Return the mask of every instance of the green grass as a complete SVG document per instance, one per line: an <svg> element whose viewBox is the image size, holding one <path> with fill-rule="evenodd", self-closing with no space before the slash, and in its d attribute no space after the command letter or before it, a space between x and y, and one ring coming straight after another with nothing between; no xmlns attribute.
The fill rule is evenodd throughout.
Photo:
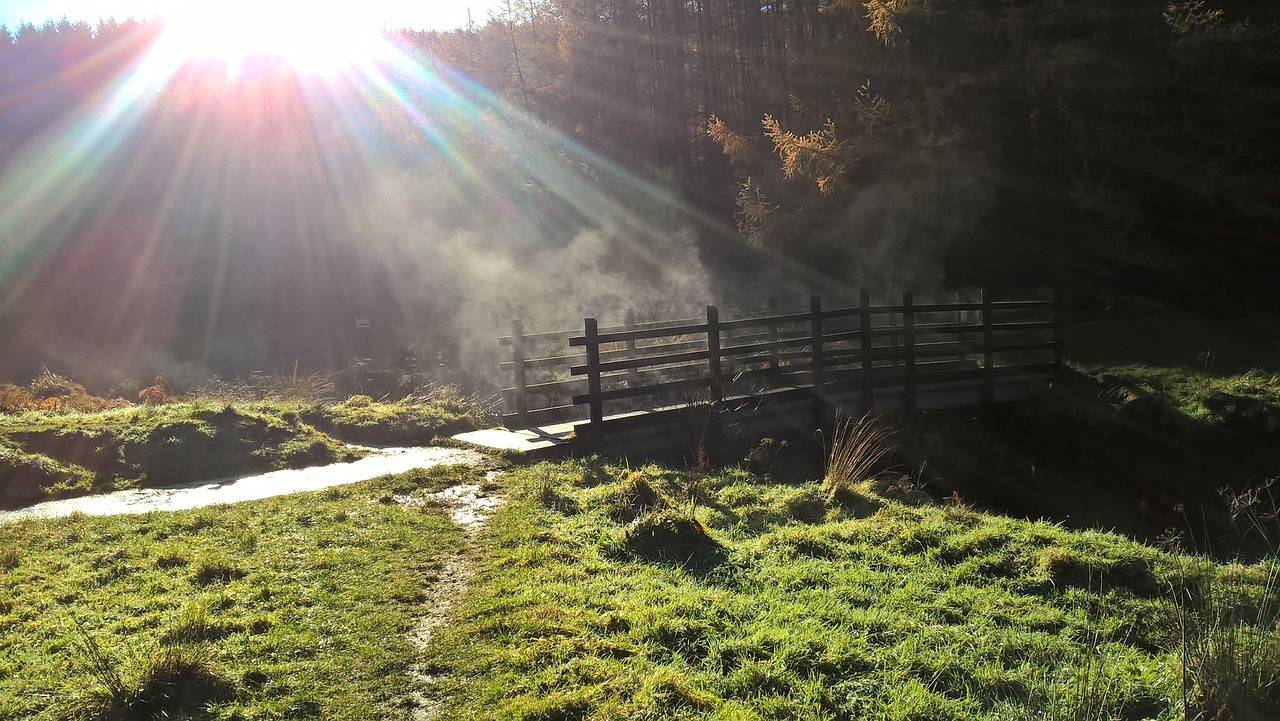
<svg viewBox="0 0 1280 721"><path fill-rule="evenodd" d="M22 521L0 529L0 719L139 718L162 712L173 718L252 719L281 718L369 719L404 718L418 684L410 673L418 654L408 637L425 608L431 582L461 542L461 534L435 504L404 504L399 497L419 497L470 477L464 469L433 469L316 492L199 510L131 516Z"/></svg>
<svg viewBox="0 0 1280 721"><path fill-rule="evenodd" d="M1235 679L1244 645L1263 684L1279 666L1274 558L1255 564L1223 564L1155 548L1118 535L982 513L957 503L937 503L897 476L847 483L836 498L824 492L822 481L784 482L735 467L704 473L587 460L534 464L499 477L509 499L470 545L434 504L402 503L457 482L482 482L477 471L438 469L239 505L143 516L25 521L0 530L0 719L142 718L158 709L170 718L408 718L420 693L442 718L983 719L1179 719L1211 700L1231 698L1236 720L1274 718L1278 699ZM433 609L432 583L450 556L464 548L474 574L424 651L408 641L416 623ZM415 666L434 680L415 680Z"/></svg>
<svg viewBox="0 0 1280 721"><path fill-rule="evenodd" d="M363 452L346 447L343 442L398 444L422 444L479 425L483 410L476 404L446 391L382 403L358 396L335 404L296 400L218 401L202 397L154 406L134 406L98 412L31 411L15 414L0 414L0 507L143 485L161 485L284 468L301 467L357 458Z"/></svg>
<svg viewBox="0 0 1280 721"><path fill-rule="evenodd" d="M688 475L656 467L636 469L571 462L533 466L509 476L512 499L491 523L473 587L429 658L445 678L433 691L453 718L717 718L1034 719L1064 708L1059 718L1076 718L1081 688L1097 688L1089 698L1106 701L1103 717L1180 719L1179 632L1171 590L1184 566L1177 557L1111 533L1069 531L1048 522L1021 521L928 502L902 483L860 483L836 506L824 505L821 483L779 484L734 469L704 477L690 500ZM656 507L695 522L706 538L674 535L667 540L677 552L665 556L633 545ZM638 492L639 477L657 493Z"/></svg>
<svg viewBox="0 0 1280 721"><path fill-rule="evenodd" d="M486 411L472 399L461 396L456 389L447 387L418 395L411 395L399 400L375 401L368 396L358 395L332 404L316 404L306 415L309 421L318 427L346 439L356 442L391 443L422 443L478 427L482 422Z"/></svg>

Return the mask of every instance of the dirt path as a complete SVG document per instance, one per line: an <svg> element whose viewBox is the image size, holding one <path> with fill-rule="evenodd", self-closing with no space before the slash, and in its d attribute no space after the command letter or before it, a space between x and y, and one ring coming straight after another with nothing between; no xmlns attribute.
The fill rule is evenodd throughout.
<svg viewBox="0 0 1280 721"><path fill-rule="evenodd" d="M427 593L427 613L421 619L411 635L411 640L423 650L428 647L436 630L445 624L457 600L461 598L475 572L468 560L474 538L490 515L503 501L502 497L485 494L480 485L466 484L452 487L431 496L447 508L453 520L459 525L466 535L466 544L449 559ZM422 695L416 695L417 706L410 717L413 721L429 721L439 716L442 709L439 703ZM437 683L440 677L418 666L414 671L415 677L428 684ZM485 480L492 481L497 472L490 472Z"/></svg>

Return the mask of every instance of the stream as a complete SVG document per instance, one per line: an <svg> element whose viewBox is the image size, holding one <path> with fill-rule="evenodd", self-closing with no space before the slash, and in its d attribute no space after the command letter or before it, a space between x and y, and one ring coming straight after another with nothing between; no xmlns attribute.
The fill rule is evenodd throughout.
<svg viewBox="0 0 1280 721"><path fill-rule="evenodd" d="M413 469L449 464L477 464L485 457L471 450L435 447L372 448L373 453L359 460L299 469L278 470L257 475L198 482L166 487L132 489L82 497L48 501L25 507L0 511L0 524L31 518L57 518L77 512L92 515L139 514L155 510L168 511L189 509L215 504L240 502L352 483L387 474L401 473Z"/></svg>

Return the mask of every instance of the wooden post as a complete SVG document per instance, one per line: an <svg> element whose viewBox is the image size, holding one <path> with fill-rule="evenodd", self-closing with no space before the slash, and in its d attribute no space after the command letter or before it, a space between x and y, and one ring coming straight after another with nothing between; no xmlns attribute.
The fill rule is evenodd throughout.
<svg viewBox="0 0 1280 721"><path fill-rule="evenodd" d="M825 383L823 361L823 333L822 314L820 298L816 295L810 297L811 341L812 379L813 397L813 415L815 427L820 427L825 424L826 414Z"/></svg>
<svg viewBox="0 0 1280 721"><path fill-rule="evenodd" d="M903 320L903 333L905 368L904 379L904 412L909 413L916 413L916 381L913 294L905 291L902 296Z"/></svg>
<svg viewBox="0 0 1280 721"><path fill-rule="evenodd" d="M522 321L515 318L512 322L512 353L515 393L515 408L518 420L522 428L529 428L528 413L527 384L523 338Z"/></svg>
<svg viewBox="0 0 1280 721"><path fill-rule="evenodd" d="M991 297L987 289L982 289L981 294L983 333L983 350L984 354L983 369L982 404L991 405L994 401L994 339Z"/></svg>
<svg viewBox="0 0 1280 721"><path fill-rule="evenodd" d="M635 322L634 311L631 307L625 310L624 320L624 324L628 332L634 330ZM633 388L639 387L638 369L630 368L628 376L628 387ZM625 346L628 352L627 357L629 359L637 357L637 345L635 339L627 339Z"/></svg>
<svg viewBox="0 0 1280 721"><path fill-rule="evenodd" d="M600 357L597 320L591 316L584 319L586 352L590 417L589 434L591 442L599 442L603 435L603 412L602 407Z"/></svg>
<svg viewBox="0 0 1280 721"><path fill-rule="evenodd" d="M770 372L766 377L766 387L771 386L779 368L779 350L775 347L770 350L769 368ZM778 340L779 336L778 325L776 323L769 325L769 335L767 339L768 342L774 342ZM776 298L770 297L767 304L768 308L768 314L775 317L777 304Z"/></svg>
<svg viewBox="0 0 1280 721"><path fill-rule="evenodd" d="M727 379L730 385L737 374L736 361L736 356L729 355L722 359L722 378ZM734 346L734 329L731 327L724 330L725 337L724 344L730 347Z"/></svg>
<svg viewBox="0 0 1280 721"><path fill-rule="evenodd" d="M872 323L870 308L870 296L868 292L862 291L859 296L860 308L859 323L861 350L862 380L862 404L864 413L874 412L874 362L872 353L873 345L873 339L871 335Z"/></svg>
<svg viewBox="0 0 1280 721"><path fill-rule="evenodd" d="M899 342L897 330L899 326L898 321L898 313L891 311L889 314L889 326L894 332L889 335L889 344L892 349L891 357L891 364L895 369L899 366L901 362L899 350Z"/></svg>
<svg viewBox="0 0 1280 721"><path fill-rule="evenodd" d="M712 402L717 403L723 400L724 393L720 351L720 333L717 307L709 304L706 308L707 320L707 334L710 392Z"/></svg>
<svg viewBox="0 0 1280 721"><path fill-rule="evenodd" d="M1054 358L1054 372L1057 376L1062 372L1064 363L1063 332L1064 316L1063 312L1064 304L1062 295L1058 289L1051 289L1051 296L1052 308L1051 308L1053 328L1052 334Z"/></svg>

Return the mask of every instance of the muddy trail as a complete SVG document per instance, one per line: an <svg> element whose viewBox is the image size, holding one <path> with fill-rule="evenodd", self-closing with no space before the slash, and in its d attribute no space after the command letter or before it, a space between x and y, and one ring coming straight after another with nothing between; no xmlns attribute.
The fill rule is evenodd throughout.
<svg viewBox="0 0 1280 721"><path fill-rule="evenodd" d="M431 642L435 631L445 624L456 603L463 595L474 574L474 570L469 561L475 536L483 527L488 518L503 502L503 497L489 494L479 485L463 484L432 494L431 498L445 507L453 520L465 533L467 543L449 558L428 590L425 605L427 612L421 619L412 633L411 640L424 652ZM417 705L410 717L413 721L429 721L439 716L442 708L438 702L418 694L415 698ZM413 671L418 680L428 685L439 682L440 677L420 666ZM420 499L398 498L399 502L414 505L422 503ZM497 473L492 471L486 475L486 486L490 486Z"/></svg>

